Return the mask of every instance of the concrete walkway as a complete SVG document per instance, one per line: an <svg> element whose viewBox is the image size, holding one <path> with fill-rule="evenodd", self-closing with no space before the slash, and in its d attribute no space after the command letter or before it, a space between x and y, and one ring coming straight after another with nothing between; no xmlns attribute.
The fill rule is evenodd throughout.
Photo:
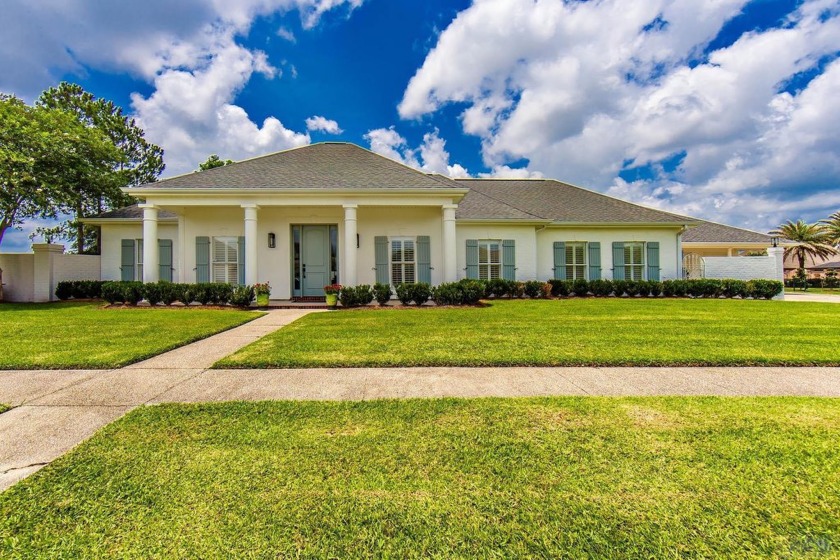
<svg viewBox="0 0 840 560"><path fill-rule="evenodd" d="M786 292L784 296L784 301L801 302L837 303L840 304L840 294L822 294L803 292L790 293Z"/></svg>
<svg viewBox="0 0 840 560"><path fill-rule="evenodd" d="M840 368L475 368L389 368L222 370L207 369L219 359L310 312L305 310L277 310L248 324L119 370L75 371L0 371L0 401L17 407L0 415L0 492L59 457L103 427L137 406L154 403L292 399L303 400L360 400L385 398L586 395L618 396L691 395L735 396L815 396L840 397Z"/></svg>

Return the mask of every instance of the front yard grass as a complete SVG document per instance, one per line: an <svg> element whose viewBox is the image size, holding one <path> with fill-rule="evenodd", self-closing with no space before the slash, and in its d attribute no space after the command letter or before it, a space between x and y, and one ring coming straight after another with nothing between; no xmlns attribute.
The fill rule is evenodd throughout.
<svg viewBox="0 0 840 560"><path fill-rule="evenodd" d="M674 300L572 299L548 300L493 301L488 307L376 311L342 311L309 315L223 359L213 367L229 368L266 367L461 366L776 365L840 365L840 337L836 336L840 307L834 304L725 300Z"/></svg>
<svg viewBox="0 0 840 560"><path fill-rule="evenodd" d="M381 401L349 403L279 402L153 406L134 411L64 457L0 495L0 557L265 558L314 557L470 558L509 557L573 558L788 557L836 556L840 551L840 412L836 400L804 398L538 398L510 399Z"/></svg>
<svg viewBox="0 0 840 560"><path fill-rule="evenodd" d="M103 308L101 303L80 303L30 304L3 304L0 308L0 330L3 334L0 355L0 369L71 369L120 367L138 361L244 323L260 315L250 312L234 310Z"/></svg>

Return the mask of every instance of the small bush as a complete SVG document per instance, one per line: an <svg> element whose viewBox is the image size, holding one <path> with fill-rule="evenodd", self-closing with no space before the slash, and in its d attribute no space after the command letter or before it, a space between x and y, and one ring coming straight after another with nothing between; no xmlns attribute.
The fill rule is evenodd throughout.
<svg viewBox="0 0 840 560"><path fill-rule="evenodd" d="M552 286L551 295L555 297L565 297L569 295L570 291L567 281L558 279L552 279L547 282Z"/></svg>
<svg viewBox="0 0 840 560"><path fill-rule="evenodd" d="M612 283L613 288L615 297L620 297L624 296L628 289L629 282L625 280L613 280Z"/></svg>
<svg viewBox="0 0 840 560"><path fill-rule="evenodd" d="M343 307L356 307L366 305L372 302L374 298L374 295L370 285L359 285L355 287L347 286L343 286L339 294L339 299Z"/></svg>
<svg viewBox="0 0 840 560"><path fill-rule="evenodd" d="M540 297L544 299L548 299L551 297L552 291L552 286L549 282L545 282L541 284L541 293Z"/></svg>
<svg viewBox="0 0 840 560"><path fill-rule="evenodd" d="M631 281L625 281L625 292L628 297L634 297L640 293L641 286L639 282L630 280Z"/></svg>
<svg viewBox="0 0 840 560"><path fill-rule="evenodd" d="M117 301L122 302L122 290L119 282L106 282L102 287L101 291L102 297L104 300L111 304L115 304Z"/></svg>
<svg viewBox="0 0 840 560"><path fill-rule="evenodd" d="M572 281L571 292L573 292L576 297L588 297L589 293L589 282L584 279L577 279Z"/></svg>
<svg viewBox="0 0 840 560"><path fill-rule="evenodd" d="M125 304L136 305L143 297L143 283L138 281L136 282L121 282L120 284L122 296L122 300Z"/></svg>
<svg viewBox="0 0 840 560"><path fill-rule="evenodd" d="M525 282L513 281L508 284L509 286L508 293L511 298L522 298L525 294Z"/></svg>
<svg viewBox="0 0 840 560"><path fill-rule="evenodd" d="M594 296L599 297L607 297L612 293L613 289L612 283L609 280L599 279L589 281L589 290Z"/></svg>
<svg viewBox="0 0 840 560"><path fill-rule="evenodd" d="M144 283L142 293L144 299L151 305L155 305L162 300L162 293L163 291L160 283L156 282Z"/></svg>
<svg viewBox="0 0 840 560"><path fill-rule="evenodd" d="M746 288L747 294L755 299L771 299L782 292L784 288L782 281L757 279L748 281Z"/></svg>
<svg viewBox="0 0 840 560"><path fill-rule="evenodd" d="M462 293L458 286L458 283L444 283L437 286L432 289L432 298L435 303L439 305L462 305Z"/></svg>
<svg viewBox="0 0 840 560"><path fill-rule="evenodd" d="M509 281L499 278L487 281L485 295L489 297L501 298L510 295L513 289L513 287Z"/></svg>
<svg viewBox="0 0 840 560"><path fill-rule="evenodd" d="M412 284L407 284L403 283L397 285L395 289L398 300L400 301L402 305L408 305L411 303L413 295Z"/></svg>
<svg viewBox="0 0 840 560"><path fill-rule="evenodd" d="M180 284L175 284L171 282L163 281L159 282L160 300L164 305L169 305L178 300L179 292L178 288Z"/></svg>
<svg viewBox="0 0 840 560"><path fill-rule="evenodd" d="M408 305L411 303L420 306L427 302L432 296L432 291L429 283L420 283L408 284L404 283L396 286L397 297L403 305Z"/></svg>
<svg viewBox="0 0 840 560"><path fill-rule="evenodd" d="M663 295L667 297L686 297L688 290L688 280L667 280L662 283L662 287Z"/></svg>
<svg viewBox="0 0 840 560"><path fill-rule="evenodd" d="M389 284L375 283L373 287L373 294L375 299L380 306L385 306L390 300L392 293L391 288Z"/></svg>
<svg viewBox="0 0 840 560"><path fill-rule="evenodd" d="M649 282L649 292L650 296L655 297L659 297L662 293L663 289L662 282L657 281Z"/></svg>
<svg viewBox="0 0 840 560"><path fill-rule="evenodd" d="M742 280L726 279L722 281L722 293L725 297L730 298L738 297L745 298L747 295L747 282Z"/></svg>
<svg viewBox="0 0 840 560"><path fill-rule="evenodd" d="M544 282L538 281L527 281L524 285L524 293L527 297L532 298L538 298L542 297L542 291Z"/></svg>
<svg viewBox="0 0 840 560"><path fill-rule="evenodd" d="M69 299L72 295L72 287L70 282L59 282L56 287L55 294L58 299L63 301Z"/></svg>
<svg viewBox="0 0 840 560"><path fill-rule="evenodd" d="M231 284L224 283L220 284L215 284L214 302L224 305L230 302L233 295L233 287ZM256 288L255 293L256 295Z"/></svg>
<svg viewBox="0 0 840 560"><path fill-rule="evenodd" d="M255 294L253 286L243 285L231 286L230 297L230 303L235 306L240 307L247 307L255 300Z"/></svg>

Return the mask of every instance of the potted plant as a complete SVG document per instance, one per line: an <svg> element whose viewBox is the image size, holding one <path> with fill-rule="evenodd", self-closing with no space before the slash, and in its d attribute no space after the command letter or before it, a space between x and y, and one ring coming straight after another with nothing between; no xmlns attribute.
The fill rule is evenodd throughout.
<svg viewBox="0 0 840 560"><path fill-rule="evenodd" d="M326 296L326 302L328 307L333 308L337 306L338 299L338 295L342 288L341 284L332 284L324 287L324 291Z"/></svg>
<svg viewBox="0 0 840 560"><path fill-rule="evenodd" d="M263 283L258 283L254 285L254 292L256 296L256 300L257 306L262 307L267 307L269 304L271 289L269 282Z"/></svg>

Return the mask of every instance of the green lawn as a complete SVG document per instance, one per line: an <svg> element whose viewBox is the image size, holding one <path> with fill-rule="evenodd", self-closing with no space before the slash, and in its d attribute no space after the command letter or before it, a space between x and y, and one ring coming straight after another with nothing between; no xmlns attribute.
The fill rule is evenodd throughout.
<svg viewBox="0 0 840 560"><path fill-rule="evenodd" d="M342 311L309 315L220 361L216 367L449 366L516 365L777 365L840 365L840 338L837 331L840 307L834 304L725 300L666 300L574 299L567 300L495 301L489 307L376 311Z"/></svg>
<svg viewBox="0 0 840 560"><path fill-rule="evenodd" d="M0 403L0 414L1 414L11 408L9 406L2 403Z"/></svg>
<svg viewBox="0 0 840 560"><path fill-rule="evenodd" d="M506 557L580 558L775 557L836 556L840 553L840 411L836 400L793 398L545 398L529 399L427 400L344 403L287 402L157 406L137 409L61 459L0 495L0 557L264 558L314 557L471 558Z"/></svg>
<svg viewBox="0 0 840 560"><path fill-rule="evenodd" d="M107 308L95 303L59 303L55 304L0 304L0 331L3 335L0 369L109 368L123 366L244 323L260 315L251 312L230 310Z"/></svg>

